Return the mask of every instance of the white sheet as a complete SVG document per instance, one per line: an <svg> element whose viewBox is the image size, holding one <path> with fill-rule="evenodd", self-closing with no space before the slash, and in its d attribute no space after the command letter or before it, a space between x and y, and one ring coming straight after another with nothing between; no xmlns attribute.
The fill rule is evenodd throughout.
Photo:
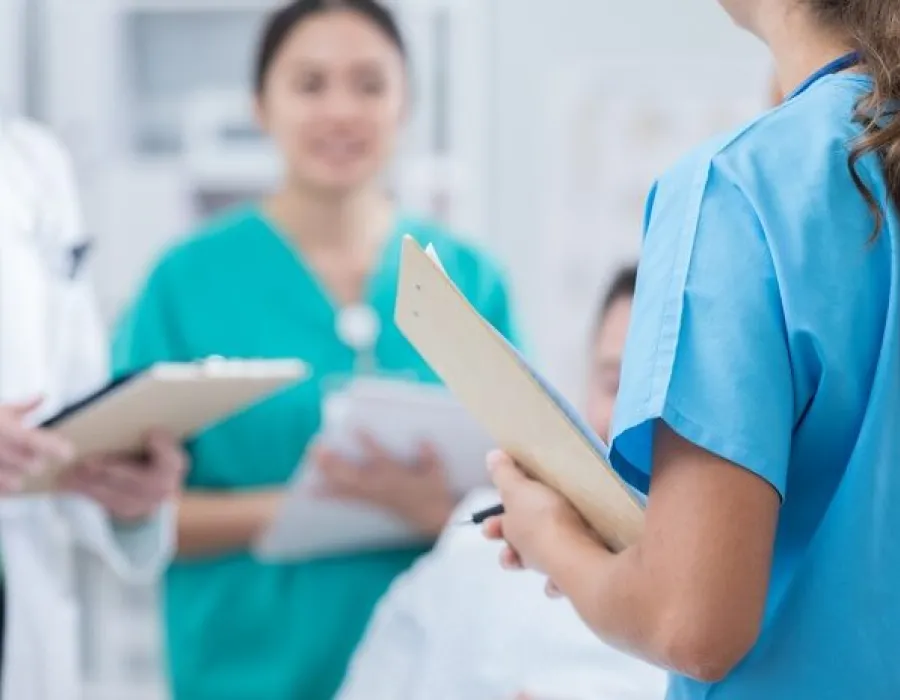
<svg viewBox="0 0 900 700"><path fill-rule="evenodd" d="M665 695L665 673L620 653L596 640L566 601L551 601L544 596L542 577L531 572L509 573L498 567L499 545L484 541L477 527L449 525L434 551L396 582L377 609L375 617L353 661L338 700L512 700L518 692L528 691L538 700L660 700ZM461 520L476 510L497 502L493 490L480 490L464 500L453 520Z"/></svg>

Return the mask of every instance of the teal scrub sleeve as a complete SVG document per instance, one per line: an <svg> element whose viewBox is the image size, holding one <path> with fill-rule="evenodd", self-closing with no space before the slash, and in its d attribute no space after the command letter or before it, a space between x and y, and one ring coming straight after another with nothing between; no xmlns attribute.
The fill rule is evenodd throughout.
<svg viewBox="0 0 900 700"><path fill-rule="evenodd" d="M654 424L659 419L688 441L763 478L784 496L794 419L792 371L777 274L758 215L738 186L708 161L701 169L657 184L649 200L644 243L612 432L611 457L614 467L637 489L647 492L651 476Z"/></svg>
<svg viewBox="0 0 900 700"><path fill-rule="evenodd" d="M117 374L138 370L156 362L183 360L176 349L178 345L175 313L169 301L172 297L170 287L166 281L166 269L160 266L151 276L131 306L120 319L113 336L111 359L113 371Z"/></svg>
<svg viewBox="0 0 900 700"><path fill-rule="evenodd" d="M502 267L491 256L480 252L474 259L477 272L470 277L476 285L468 296L480 313L493 327L503 337L520 352L526 353L525 341L510 286Z"/></svg>

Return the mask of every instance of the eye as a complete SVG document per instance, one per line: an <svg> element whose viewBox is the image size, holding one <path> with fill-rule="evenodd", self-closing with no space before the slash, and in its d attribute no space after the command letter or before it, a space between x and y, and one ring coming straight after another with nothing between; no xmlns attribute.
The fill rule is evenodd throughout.
<svg viewBox="0 0 900 700"><path fill-rule="evenodd" d="M382 71L377 69L367 68L356 73L353 78L353 85L360 93L370 96L377 96L382 94L386 91L387 81Z"/></svg>
<svg viewBox="0 0 900 700"><path fill-rule="evenodd" d="M301 94L316 94L321 92L325 89L327 81L323 73L316 71L304 71L294 75L292 81L291 86L294 92Z"/></svg>

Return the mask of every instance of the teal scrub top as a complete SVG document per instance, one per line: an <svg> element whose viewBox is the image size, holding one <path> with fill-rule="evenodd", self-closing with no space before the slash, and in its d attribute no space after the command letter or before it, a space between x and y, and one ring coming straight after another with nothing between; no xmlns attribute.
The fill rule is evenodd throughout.
<svg viewBox="0 0 900 700"><path fill-rule="evenodd" d="M846 165L849 145L862 129L851 118L856 103L871 83L861 74L832 75L724 140L709 143L680 162L655 185L650 198L636 295L613 428L612 459L624 477L643 490L651 476L652 427L660 419L689 441L736 464L769 483L783 498L762 633L751 652L723 681L710 685L675 676L668 693L669 700L848 700L891 700L900 697L900 414L900 291L898 275L900 224L877 159L871 156L859 164L859 175L888 214L878 239L870 243L874 220Z"/></svg>
<svg viewBox="0 0 900 700"><path fill-rule="evenodd" d="M292 476L309 442L319 429L323 383L353 373L356 354L337 337L335 305L298 253L255 207L229 213L169 251L158 264L119 329L114 346L114 366L121 372L157 361L188 361L214 354L250 358L297 357L312 365L312 379L206 432L189 447L192 459L186 487L225 493L282 485ZM392 581L422 553L422 549L404 549L284 565L260 564L247 551L195 561L175 561L165 576L164 599L168 657L175 697L181 700L322 700L333 697L376 603ZM432 243L449 274L476 308L505 336L515 341L508 290L498 267L483 254L430 223L406 218L399 220L367 285L366 300L380 317L382 329L375 350L378 371L427 382L438 380L392 322L402 235L411 233L422 245Z"/></svg>

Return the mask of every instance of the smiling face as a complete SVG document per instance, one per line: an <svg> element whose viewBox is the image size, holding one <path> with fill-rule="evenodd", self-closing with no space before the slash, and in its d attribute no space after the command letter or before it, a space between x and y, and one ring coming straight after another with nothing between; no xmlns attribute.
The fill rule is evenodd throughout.
<svg viewBox="0 0 900 700"><path fill-rule="evenodd" d="M349 10L335 10L314 15L300 22L285 39L266 73L258 101L258 111L261 124L274 140L286 161L291 181L319 190L338 194L355 190L374 181L392 155L405 108L406 76L403 58L397 47L369 18Z"/></svg>
<svg viewBox="0 0 900 700"><path fill-rule="evenodd" d="M614 406L618 392L622 358L624 352L632 308L632 298L628 296L619 296L609 307L605 314L595 337L589 373L589 388L587 402L587 417L592 428L605 440L609 439Z"/></svg>

